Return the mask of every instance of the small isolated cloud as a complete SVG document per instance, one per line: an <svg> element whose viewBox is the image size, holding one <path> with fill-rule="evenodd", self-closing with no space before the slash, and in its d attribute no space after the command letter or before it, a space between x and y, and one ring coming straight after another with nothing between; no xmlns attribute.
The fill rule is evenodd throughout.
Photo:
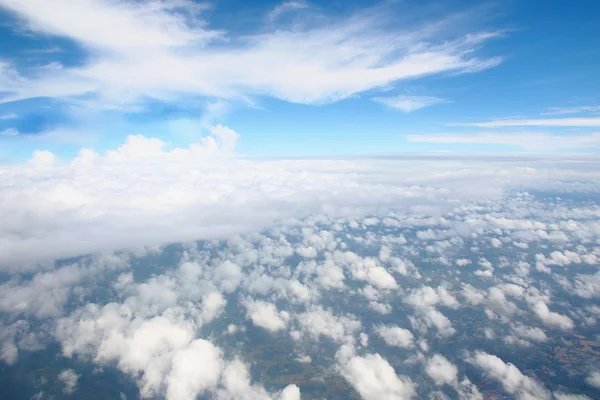
<svg viewBox="0 0 600 400"><path fill-rule="evenodd" d="M509 127L532 126L542 126L565 127L600 127L600 118L559 118L537 119L500 119L484 122L462 123L457 123L447 124L450 126L468 126L486 128Z"/></svg>
<svg viewBox="0 0 600 400"><path fill-rule="evenodd" d="M9 113L1 115L0 116L0 120L3 120L14 119L18 118L18 115L14 113Z"/></svg>
<svg viewBox="0 0 600 400"><path fill-rule="evenodd" d="M15 137L19 135L19 131L13 128L10 128L0 131L0 137Z"/></svg>
<svg viewBox="0 0 600 400"><path fill-rule="evenodd" d="M567 331L573 329L574 325L573 321L569 317L549 310L548 306L542 301L538 301L533 307L534 312L546 326L556 328Z"/></svg>
<svg viewBox="0 0 600 400"><path fill-rule="evenodd" d="M285 328L289 319L289 314L284 311L279 312L274 304L261 301L256 301L252 300L247 303L248 316L254 325L261 327L271 332L276 332Z"/></svg>
<svg viewBox="0 0 600 400"><path fill-rule="evenodd" d="M596 147L600 146L600 133L557 134L549 133L527 132L482 132L480 133L456 133L407 135L406 140L413 142L433 143L442 144L473 144L506 145L519 147L526 150L538 151L543 150L553 150L572 149Z"/></svg>
<svg viewBox="0 0 600 400"><path fill-rule="evenodd" d="M444 99L426 96L411 96L399 95L401 96L387 97L375 97L373 100L389 107L395 109L408 113L436 104L443 103L447 103Z"/></svg>
<svg viewBox="0 0 600 400"><path fill-rule="evenodd" d="M74 393L77 387L77 383L79 376L74 370L70 369L65 369L59 373L58 378L64 385L63 391L68 395Z"/></svg>
<svg viewBox="0 0 600 400"><path fill-rule="evenodd" d="M589 385L598 389L600 389L600 371L594 371L590 373L586 379L586 383Z"/></svg>
<svg viewBox="0 0 600 400"><path fill-rule="evenodd" d="M342 374L347 381L354 387L364 400L371 400L394 399L398 400L409 399L413 396L414 390L414 385L411 380L407 377L397 375L393 367L384 359L378 354L367 354L365 357L355 356L342 366Z"/></svg>
<svg viewBox="0 0 600 400"><path fill-rule="evenodd" d="M457 381L458 373L458 368L450 361L440 354L435 354L427 363L426 367L426 371L430 378L439 386L446 384L450 385L454 385Z"/></svg>
<svg viewBox="0 0 600 400"><path fill-rule="evenodd" d="M481 369L486 376L500 382L507 393L512 394L519 400L538 399L550 399L550 393L544 386L528 376L524 375L516 366L510 363L506 363L499 357L478 350L473 356L466 360Z"/></svg>
<svg viewBox="0 0 600 400"><path fill-rule="evenodd" d="M387 345L397 347L405 348L412 347L414 342L414 336L409 330L401 328L397 326L388 326L382 325L375 328L375 332L384 340Z"/></svg>

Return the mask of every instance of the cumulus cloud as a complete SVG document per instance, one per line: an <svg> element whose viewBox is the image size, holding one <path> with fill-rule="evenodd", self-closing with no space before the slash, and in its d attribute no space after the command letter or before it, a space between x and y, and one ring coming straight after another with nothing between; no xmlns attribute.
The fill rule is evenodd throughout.
<svg viewBox="0 0 600 400"><path fill-rule="evenodd" d="M248 317L250 318L254 325L264 328L271 332L276 332L285 328L289 319L289 314L284 311L278 311L275 305L273 304L258 300L251 300L246 303L246 305L248 312Z"/></svg>
<svg viewBox="0 0 600 400"><path fill-rule="evenodd" d="M395 326L390 326L380 325L375 328L375 332L384 340L387 345L397 347L407 348L413 346L414 338L413 334L409 330Z"/></svg>
<svg viewBox="0 0 600 400"><path fill-rule="evenodd" d="M569 330L573 329L574 325L573 321L569 317L549 310L548 306L544 302L540 301L533 306L533 310L535 313L545 325L563 330Z"/></svg>
<svg viewBox="0 0 600 400"><path fill-rule="evenodd" d="M74 370L70 369L66 369L61 371L58 375L58 379L61 381L64 386L63 390L65 394L70 395L76 391L77 387L77 383L79 376Z"/></svg>
<svg viewBox="0 0 600 400"><path fill-rule="evenodd" d="M540 182L551 177L574 179L570 171L523 169L516 165L506 164L500 170L485 164L467 171L461 165L448 160L429 165L427 170L418 171L407 161L348 160L342 164L333 160L290 160L286 161L231 159L222 159L225 144L217 136L209 136L205 141L186 148L167 149L163 141L136 136L117 149L100 154L85 149L71 162L58 162L51 153L34 156L31 163L0 167L4 179L0 185L0 207L3 223L0 229L0 258L6 263L42 260L138 246L186 240L207 239L259 229L291 217L300 217L316 213L358 215L385 207L407 210L425 202L435 212L451 209L454 201L498 198L509 183ZM393 289L398 285L393 276L374 258L355 262L351 272L385 289ZM390 257L393 268L409 272L404 262ZM383 180L374 182L367 171L379 171ZM339 272L322 281L332 285L340 277ZM389 173L399 168L410 169L410 174ZM439 168L439 174L433 173L432 168Z"/></svg>
<svg viewBox="0 0 600 400"><path fill-rule="evenodd" d="M443 356L439 354L435 354L434 356L427 361L426 367L426 371L430 378L439 386L446 384L451 385L455 384L457 382L458 372L458 368Z"/></svg>
<svg viewBox="0 0 600 400"><path fill-rule="evenodd" d="M85 153L74 162L63 162L44 152L26 165L1 167L0 216L8 223L0 225L3 282L0 286L0 356L6 364L18 362L20 355L57 342L66 359L86 360L98 367L113 366L136 381L142 396L192 399L199 395L220 399L298 399L299 387L279 385L273 392L259 356L245 352L257 330L244 328L252 323L275 344L285 344L291 362L308 371L337 371L363 398L411 398L419 382L419 395L482 399L476 385L458 372L462 361L446 348L449 340L469 353L467 360L502 385L502 393L518 398L574 396L551 391L499 357L476 351L481 344L471 338L486 335L485 346L527 345L533 358L541 356L535 344L555 341L564 329L576 332L581 325L591 326L599 314L594 306L568 307L572 296L594 298L597 257L598 207L586 200L575 206L572 194L597 192L598 174L584 162L547 163L550 158L464 162L444 157L422 166L413 160L363 159L333 160L249 160L227 154L205 153L196 159L192 149L168 149L164 143L137 137L120 149L102 154ZM130 249L66 260L35 262L30 253L45 257L101 250L104 246ZM182 231L190 242L132 247L131 233L141 233L141 241L178 241ZM106 241L78 248L76 239L91 232ZM523 192L522 186L530 186L543 193L557 193L549 200ZM546 280L536 279L535 263L551 269ZM371 349L385 343L391 355L385 359ZM529 250L511 246L507 237L529 243ZM493 279L478 279L472 271L494 271ZM501 238L502 248L490 250L493 238ZM391 353L409 354L404 361ZM410 367L411 380L403 376Z"/></svg>
<svg viewBox="0 0 600 400"><path fill-rule="evenodd" d="M600 389L600 371L592 371L586 378L586 383L598 389Z"/></svg>
<svg viewBox="0 0 600 400"><path fill-rule="evenodd" d="M523 374L517 367L510 363L506 363L498 357L487 353L478 351L470 357L467 361L480 368L487 376L500 382L505 390L509 393L516 396L517 399L527 400L532 399L546 399L550 400L551 396L550 392L542 385L533 379Z"/></svg>
<svg viewBox="0 0 600 400"><path fill-rule="evenodd" d="M211 343L205 340L197 339L190 343L188 347L177 353L173 358L171 371L167 379L167 400L194 400L207 389L216 387L223 365L222 355L220 350Z"/></svg>
<svg viewBox="0 0 600 400"><path fill-rule="evenodd" d="M392 366L378 354L367 354L365 357L355 356L342 365L342 374L349 383L354 387L364 400L374 400L379 399L390 400L395 399L400 400L405 399L409 399L413 396L415 388L410 378L397 375Z"/></svg>

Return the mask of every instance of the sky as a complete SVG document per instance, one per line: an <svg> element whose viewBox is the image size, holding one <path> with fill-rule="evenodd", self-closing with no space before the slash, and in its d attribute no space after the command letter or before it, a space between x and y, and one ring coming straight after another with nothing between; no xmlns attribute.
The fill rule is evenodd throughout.
<svg viewBox="0 0 600 400"><path fill-rule="evenodd" d="M600 54L595 38L600 35L600 4L584 0L574 5L563 2L481 1L386 1L382 2L304 1L128 1L88 0L78 1L0 0L0 160L11 163L27 161L37 149L51 151L59 160L71 160L85 147L101 153L120 147L131 134L163 140L165 149L181 148L210 139L219 125L236 132L235 153L247 157L303 157L416 153L597 153L600 142L600 80L596 77Z"/></svg>
<svg viewBox="0 0 600 400"><path fill-rule="evenodd" d="M500 396L522 400L588 400L600 398L600 326L600 107L599 52L600 6L597 1L381 1L325 1L57 0L0 0L0 392L16 398L148 398L173 400L444 399L479 400Z"/></svg>

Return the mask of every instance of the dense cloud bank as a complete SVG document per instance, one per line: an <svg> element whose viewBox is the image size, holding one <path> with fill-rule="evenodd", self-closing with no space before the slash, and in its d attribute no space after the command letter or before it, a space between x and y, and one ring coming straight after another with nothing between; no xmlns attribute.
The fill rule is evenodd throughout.
<svg viewBox="0 0 600 400"><path fill-rule="evenodd" d="M199 239L225 238L229 235L259 231L281 221L318 214L354 217L390 211L413 215L440 216L466 203L497 201L508 191L525 187L553 192L597 192L600 173L593 162L574 162L550 163L546 160L463 161L455 159L404 160L400 159L292 160L251 160L232 157L238 134L228 128L217 125L212 135L188 148L168 149L163 141L132 135L120 148L100 155L91 150L82 150L77 158L62 163L51 153L39 150L27 164L0 166L0 266L10 265L133 247Z"/></svg>

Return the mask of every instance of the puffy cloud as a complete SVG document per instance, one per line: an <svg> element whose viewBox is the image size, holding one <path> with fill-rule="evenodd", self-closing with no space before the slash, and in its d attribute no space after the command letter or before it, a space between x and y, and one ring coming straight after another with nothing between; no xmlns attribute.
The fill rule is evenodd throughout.
<svg viewBox="0 0 600 400"><path fill-rule="evenodd" d="M301 396L300 388L297 386L293 384L286 386L281 393L280 398L280 400L300 400Z"/></svg>
<svg viewBox="0 0 600 400"><path fill-rule="evenodd" d="M355 356L342 366L342 374L347 381L355 388L364 400L395 400L410 399L414 393L414 385L411 380L407 377L397 375L393 367L384 359L378 354L367 354L365 357Z"/></svg>
<svg viewBox="0 0 600 400"><path fill-rule="evenodd" d="M422 288L412 290L410 294L404 299L404 301L416 308L425 308L440 305L452 308L457 308L459 304L455 297L451 294L448 291L445 287L439 285L436 289L426 286L420 287Z"/></svg>
<svg viewBox="0 0 600 400"><path fill-rule="evenodd" d="M61 371L58 375L58 379L62 382L64 386L63 390L67 395L71 395L76 391L77 387L77 383L79 376L74 370L70 369L66 369Z"/></svg>
<svg viewBox="0 0 600 400"><path fill-rule="evenodd" d="M412 347L414 342L414 338L413 334L409 330L401 328L397 326L389 326L381 325L374 328L377 334L382 337L386 344L390 346L401 347L405 348Z"/></svg>
<svg viewBox="0 0 600 400"><path fill-rule="evenodd" d="M558 313L549 310L548 306L542 301L539 301L533 305L533 311L540 319L545 325L563 330L569 330L573 329L574 325L573 321L568 317Z"/></svg>
<svg viewBox="0 0 600 400"><path fill-rule="evenodd" d="M258 300L251 300L246 302L247 314L253 323L255 325L263 328L271 332L276 332L285 328L289 319L289 314L284 311L278 311L274 304Z"/></svg>
<svg viewBox="0 0 600 400"><path fill-rule="evenodd" d="M451 321L442 313L440 311L433 308L426 308L428 309L421 310L414 316L409 317L412 326L422 332L426 332L429 328L434 327L437 331L439 336L444 337L452 336L456 333L456 329L452 327Z"/></svg>
<svg viewBox="0 0 600 400"><path fill-rule="evenodd" d="M550 400L551 396L550 392L542 385L531 378L523 374L517 367L510 363L506 363L498 357L487 353L478 351L466 360L483 370L485 375L496 380L502 384L505 391L516 396L516 398L521 400L542 399L546 399Z"/></svg>
<svg viewBox="0 0 600 400"><path fill-rule="evenodd" d="M581 297L588 298L596 298L600 297L600 272L592 275L578 274L575 279L573 292Z"/></svg>
<svg viewBox="0 0 600 400"><path fill-rule="evenodd" d="M331 311L320 306L311 306L308 311L297 315L296 317L303 331L314 337L326 336L337 342L353 342L353 336L362 326L361 322L352 315L342 315L336 316Z"/></svg>
<svg viewBox="0 0 600 400"><path fill-rule="evenodd" d="M298 400L300 396L299 388L295 385L289 385L278 395L270 395L262 386L252 384L248 369L244 363L237 359L227 364L223 372L221 378L223 388L216 393L216 398L224 400L234 399L247 400Z"/></svg>
<svg viewBox="0 0 600 400"><path fill-rule="evenodd" d="M377 266L369 269L367 273L367 278L370 283L380 288L385 289L393 289L397 288L397 283L393 276L382 267Z"/></svg>
<svg viewBox="0 0 600 400"><path fill-rule="evenodd" d="M208 389L214 389L217 385L223 366L221 351L208 341L201 339L196 339L189 344L187 348L182 349L175 354L172 360L172 368L167 379L167 389L166 398L169 400L192 400L196 399L198 395L203 393Z"/></svg>
<svg viewBox="0 0 600 400"><path fill-rule="evenodd" d="M221 237L263 229L291 218L300 218L317 213L333 216L359 216L380 210L406 212L427 203L428 211L436 215L453 209L457 203L499 199L509 185L529 184L544 185L562 178L587 182L590 176L562 170L523 169L516 163L505 163L500 169L476 162L470 170L452 160L442 160L428 165L427 170L415 170L414 164L405 160L348 160L342 164L334 160L253 160L238 158L225 158L227 145L222 136L213 136L184 148L169 149L161 140L134 136L118 149L99 154L87 149L71 162L33 163L0 166L3 178L0 188L0 259L4 260L3 266L132 247ZM362 256L347 263L352 275L385 289L395 288L398 284L390 272L416 276L416 270L402 258L392 257L387 261ZM231 291L237 283L237 269L228 265L215 275L223 292ZM300 248L309 247L323 251L334 242L313 232ZM441 241L433 251L446 251L454 246L450 241ZM376 171L382 178L376 182L369 178ZM381 262L390 264L391 268L382 267Z"/></svg>
<svg viewBox="0 0 600 400"><path fill-rule="evenodd" d="M592 371L586 378L586 383L598 389L600 389L600 371Z"/></svg>
<svg viewBox="0 0 600 400"><path fill-rule="evenodd" d="M436 384L441 386L445 384L452 385L457 384L458 371L457 367L448 360L443 356L439 354L435 354L434 356L429 359L426 365L426 371L430 378L433 379Z"/></svg>
<svg viewBox="0 0 600 400"><path fill-rule="evenodd" d="M207 323L213 320L220 315L223 311L226 304L226 301L220 292L213 291L203 296L201 305L201 309L199 317L199 321L202 325L202 323Z"/></svg>
<svg viewBox="0 0 600 400"><path fill-rule="evenodd" d="M537 342L545 342L547 339L545 332L539 328L520 325L513 327L513 331L519 336L524 339L531 340Z"/></svg>

